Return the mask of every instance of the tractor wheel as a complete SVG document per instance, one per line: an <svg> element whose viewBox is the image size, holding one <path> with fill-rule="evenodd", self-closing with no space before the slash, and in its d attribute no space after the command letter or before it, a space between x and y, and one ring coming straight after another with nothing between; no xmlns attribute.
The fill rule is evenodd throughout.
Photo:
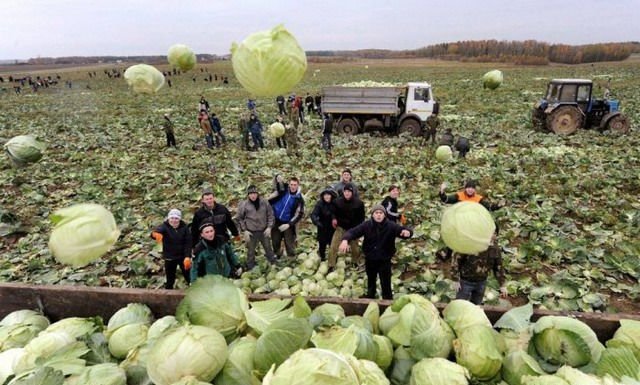
<svg viewBox="0 0 640 385"><path fill-rule="evenodd" d="M575 133L581 126L582 128L583 118L582 114L575 106L562 106L557 108L552 112L549 115L546 119L547 127L555 133L561 135L569 135Z"/></svg>
<svg viewBox="0 0 640 385"><path fill-rule="evenodd" d="M358 133L359 131L359 126L356 120L350 118L346 118L339 121L336 127L336 129L338 133L342 133L348 135L354 135Z"/></svg>
<svg viewBox="0 0 640 385"><path fill-rule="evenodd" d="M606 127L610 131L615 134L627 134L630 128L630 124L629 119L624 115L620 114L613 117L607 122Z"/></svg>
<svg viewBox="0 0 640 385"><path fill-rule="evenodd" d="M545 131L546 131L545 120L546 116L545 116L544 112L537 108L533 108L531 114L531 119L534 130Z"/></svg>
<svg viewBox="0 0 640 385"><path fill-rule="evenodd" d="M422 128L419 122L414 119L408 119L404 121L403 121L399 128L399 133L408 133L412 136L416 137L421 136L422 132Z"/></svg>

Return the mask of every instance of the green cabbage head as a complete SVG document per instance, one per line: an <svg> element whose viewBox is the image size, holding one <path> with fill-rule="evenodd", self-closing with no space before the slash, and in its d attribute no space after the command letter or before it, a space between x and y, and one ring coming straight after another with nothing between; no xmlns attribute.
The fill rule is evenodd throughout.
<svg viewBox="0 0 640 385"><path fill-rule="evenodd" d="M410 385L468 385L469 373L467 369L460 365L443 358L437 357L435 358L426 358L419 361L415 364L411 370Z"/></svg>
<svg viewBox="0 0 640 385"><path fill-rule="evenodd" d="M521 378L524 375L537 376L546 374L535 359L523 350L519 350L511 353L506 356L503 361L503 365L501 371L503 379L510 385L522 385Z"/></svg>
<svg viewBox="0 0 640 385"><path fill-rule="evenodd" d="M85 266L101 257L114 245L120 234L113 215L101 205L89 203L84 203L57 210L49 217L54 226L49 239L49 248L56 259L61 263L77 267Z"/></svg>
<svg viewBox="0 0 640 385"><path fill-rule="evenodd" d="M147 358L147 372L153 383L157 385L170 385L187 376L193 376L202 382L209 382L219 373L228 357L227 345L223 336L217 331L207 327L192 325L186 325L174 329L161 336L155 343Z"/></svg>
<svg viewBox="0 0 640 385"><path fill-rule="evenodd" d="M299 350L293 354L278 367L273 366L263 379L262 385L296 385L300 384L327 385L361 385L357 372L346 358L342 354L323 349L313 348L308 349Z"/></svg>
<svg viewBox="0 0 640 385"><path fill-rule="evenodd" d="M465 300L457 299L447 304L447 305L443 311L443 318L454 331L457 334L472 326L481 325L491 327L493 326L481 307Z"/></svg>
<svg viewBox="0 0 640 385"><path fill-rule="evenodd" d="M282 123L276 122L272 124L271 124L268 131L271 136L277 138L282 137L285 133L285 127Z"/></svg>
<svg viewBox="0 0 640 385"><path fill-rule="evenodd" d="M466 329L459 334L453 344L457 363L467 368L473 377L482 380L487 380L493 378L501 369L503 357L496 340L497 333L490 327L479 325L481 326L472 326Z"/></svg>
<svg viewBox="0 0 640 385"><path fill-rule="evenodd" d="M292 34L285 29L283 25L279 25L271 30L252 33L239 44L233 43L231 48L233 69L236 77L241 84L251 95L265 97L269 97L287 93L297 85L303 77L307 66L306 54Z"/></svg>
<svg viewBox="0 0 640 385"><path fill-rule="evenodd" d="M78 375L70 377L66 380L65 385L93 385L97 384L104 385L126 385L127 381L125 371L116 364L114 363L104 363L86 367L83 372Z"/></svg>
<svg viewBox="0 0 640 385"><path fill-rule="evenodd" d="M34 163L41 159L45 148L44 143L38 142L32 135L21 135L12 138L4 144L5 150L15 165L20 167L25 166L30 163Z"/></svg>
<svg viewBox="0 0 640 385"><path fill-rule="evenodd" d="M125 70L124 77L128 84L135 93L140 93L153 94L160 90L164 84L165 80L163 74L153 66L145 64L138 64L131 66Z"/></svg>
<svg viewBox="0 0 640 385"><path fill-rule="evenodd" d="M214 382L217 385L259 385L260 383L254 372L254 361L257 344L256 338L250 335L240 338L231 343L228 348L229 355L222 370L215 379Z"/></svg>
<svg viewBox="0 0 640 385"><path fill-rule="evenodd" d="M441 145L436 149L435 156L438 161L442 162L446 162L452 160L453 156L452 150L450 146L446 145Z"/></svg>
<svg viewBox="0 0 640 385"><path fill-rule="evenodd" d="M473 202L465 201L454 204L445 209L441 219L441 227L440 231L443 240L448 247L457 252L463 254L477 254L487 250L490 244L495 228L495 224L491 215L483 205Z"/></svg>
<svg viewBox="0 0 640 385"><path fill-rule="evenodd" d="M39 334L43 330L49 326L49 320L36 311L28 310L19 310L11 313L4 317L0 322L0 352L5 351L9 349L21 347L25 346L28 342Z"/></svg>
<svg viewBox="0 0 640 385"><path fill-rule="evenodd" d="M194 52L187 46L183 44L175 44L169 48L167 57L169 63L173 66L178 68L182 71L189 71L195 66L196 62L196 56Z"/></svg>
<svg viewBox="0 0 640 385"><path fill-rule="evenodd" d="M488 72L483 75L483 88L488 88L494 90L498 88L502 83L503 81L503 73L499 70L493 70Z"/></svg>

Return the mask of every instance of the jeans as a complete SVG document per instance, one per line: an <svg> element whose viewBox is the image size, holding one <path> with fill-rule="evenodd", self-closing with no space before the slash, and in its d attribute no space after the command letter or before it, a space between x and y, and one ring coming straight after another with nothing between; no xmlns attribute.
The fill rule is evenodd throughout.
<svg viewBox="0 0 640 385"><path fill-rule="evenodd" d="M326 252L327 246L331 245L332 238L335 231L332 227L326 228L318 228L317 240L318 242L318 254L322 261L326 260Z"/></svg>
<svg viewBox="0 0 640 385"><path fill-rule="evenodd" d="M252 231L251 236L249 240L246 244L247 250L247 268L250 270L255 267L255 259L256 249L258 242L261 244L265 252L265 256L267 260L271 263L275 263L275 257L270 240L270 239L265 236L263 231Z"/></svg>
<svg viewBox="0 0 640 385"><path fill-rule="evenodd" d="M322 148L326 151L331 151L332 147L331 138L331 134L330 132L328 133L323 134L322 141Z"/></svg>
<svg viewBox="0 0 640 385"><path fill-rule="evenodd" d="M371 260L365 259L365 264L367 279L367 298L376 298L377 277L379 276L381 285L382 297L384 299L393 299L391 284L391 260Z"/></svg>
<svg viewBox="0 0 640 385"><path fill-rule="evenodd" d="M253 132L251 133L255 149L262 148L264 148L264 143L262 135L260 132Z"/></svg>
<svg viewBox="0 0 640 385"><path fill-rule="evenodd" d="M213 136L210 134L206 134L205 137L207 145L208 148L210 149L214 147L213 142Z"/></svg>
<svg viewBox="0 0 640 385"><path fill-rule="evenodd" d="M482 281L476 282L460 279L460 288L456 294L456 299L462 299L467 300L477 305L481 305L483 300L485 289L486 281Z"/></svg>
<svg viewBox="0 0 640 385"><path fill-rule="evenodd" d="M165 259L165 268L166 278L165 289L173 289L176 277L176 271L178 266L179 266L182 274L187 284L191 283L190 282L190 278L189 271L186 270L184 264L184 259L171 260Z"/></svg>
<svg viewBox="0 0 640 385"><path fill-rule="evenodd" d="M284 238L284 241L286 253L289 258L294 258L296 254L295 250L296 248L296 233L295 226L291 225L288 229L282 232L278 229L279 223L277 223L272 229L271 235L273 250L279 259L282 255L282 249L281 245Z"/></svg>

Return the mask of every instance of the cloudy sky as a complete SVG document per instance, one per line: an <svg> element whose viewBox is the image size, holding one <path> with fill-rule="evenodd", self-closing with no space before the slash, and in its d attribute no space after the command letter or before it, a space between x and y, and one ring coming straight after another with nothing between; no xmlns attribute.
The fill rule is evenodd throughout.
<svg viewBox="0 0 640 385"><path fill-rule="evenodd" d="M175 43L187 44L198 53L227 54L232 41L240 41L252 32L269 29L281 22L295 35L304 50L329 50L374 48L389 49L411 49L442 42L485 39L510 40L532 39L552 43L583 44L587 43L640 40L640 24L635 19L640 13L640 0L454 0L438 1L416 0L207 0L0 0L2 19L0 26L0 60L58 56L119 55L143 55L166 54L168 47Z"/></svg>

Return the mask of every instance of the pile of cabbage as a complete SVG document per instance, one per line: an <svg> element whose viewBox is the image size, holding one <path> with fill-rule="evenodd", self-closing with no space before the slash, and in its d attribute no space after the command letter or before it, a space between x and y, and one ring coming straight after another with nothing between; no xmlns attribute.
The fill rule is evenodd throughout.
<svg viewBox="0 0 640 385"><path fill-rule="evenodd" d="M510 385L557 384L567 385L640 384L640 321L624 320L613 338L602 346L591 329L575 318L546 316L531 324L531 305L513 309L492 325L481 308L466 301L456 300L447 305L441 316L437 308L424 297L414 294L401 296L382 312L377 302L371 301L362 315L347 315L340 305L327 303L311 309L303 296L252 301L230 281L217 275L198 279L187 291L174 314L156 320L146 304L133 303L115 312L105 325L101 318L66 318L54 323L34 310L22 310L11 313L0 321L0 385L7 385L205 385L259 385L304 384L327 385L373 385L400 384L423 385L503 384Z"/></svg>

